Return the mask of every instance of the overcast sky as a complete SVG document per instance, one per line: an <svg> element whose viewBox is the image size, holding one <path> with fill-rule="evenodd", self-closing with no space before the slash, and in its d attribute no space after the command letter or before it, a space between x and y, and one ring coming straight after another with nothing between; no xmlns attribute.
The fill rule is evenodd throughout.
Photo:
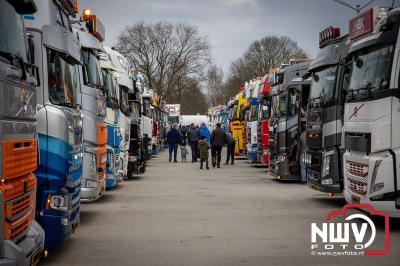
<svg viewBox="0 0 400 266"><path fill-rule="evenodd" d="M296 41L311 57L315 56L318 50L318 32L329 26L339 26L344 34L348 32L348 20L355 15L355 12L330 0L186 0L79 0L80 9L87 7L92 9L102 20L106 27L106 44L110 46L114 44L119 33L126 25L130 25L139 21L152 22L164 21L173 22L184 22L198 26L201 35L206 36L209 40L213 49L214 62L226 71L231 61L241 56L252 41L271 34L288 36ZM392 0L376 0L374 4L387 6L391 5ZM346 0L353 4L364 4L369 0ZM400 0L395 0L395 5L400 5Z"/></svg>

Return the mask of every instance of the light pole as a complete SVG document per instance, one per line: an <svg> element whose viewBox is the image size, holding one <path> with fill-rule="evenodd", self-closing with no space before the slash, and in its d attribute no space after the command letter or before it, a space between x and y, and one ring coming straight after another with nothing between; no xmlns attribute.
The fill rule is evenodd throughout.
<svg viewBox="0 0 400 266"><path fill-rule="evenodd" d="M352 9L356 11L358 15L360 12L360 11L369 5L376 0L371 0L366 3L363 5L356 5L354 6L343 0L332 0L342 5Z"/></svg>

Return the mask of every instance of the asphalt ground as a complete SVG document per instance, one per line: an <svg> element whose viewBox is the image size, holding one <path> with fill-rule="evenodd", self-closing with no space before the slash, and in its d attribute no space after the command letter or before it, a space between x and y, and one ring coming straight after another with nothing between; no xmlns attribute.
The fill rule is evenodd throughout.
<svg viewBox="0 0 400 266"><path fill-rule="evenodd" d="M277 181L267 174L267 170L252 167L245 161L238 161L232 166L224 166L220 169L200 170L198 163L168 163L167 152L162 152L159 157L150 161L146 172L143 176L121 183L115 189L108 191L98 202L81 205L81 223L75 232L60 248L50 251L48 258L42 261L43 265L190 265L359 265L400 265L400 220L390 219L390 252L383 256L323 256L311 254L311 223L322 223L329 212L340 209L345 203L342 194L330 198L325 194L314 191L302 184ZM377 247L383 246L384 223L379 219L374 219L377 229Z"/></svg>

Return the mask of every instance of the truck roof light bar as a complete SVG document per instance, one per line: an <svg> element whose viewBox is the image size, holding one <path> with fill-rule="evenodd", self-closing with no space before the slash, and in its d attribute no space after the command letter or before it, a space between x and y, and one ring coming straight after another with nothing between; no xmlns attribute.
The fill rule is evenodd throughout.
<svg viewBox="0 0 400 266"><path fill-rule="evenodd" d="M319 33L319 47L322 48L327 45L333 40L339 37L340 37L340 28L336 28L331 26L325 29Z"/></svg>

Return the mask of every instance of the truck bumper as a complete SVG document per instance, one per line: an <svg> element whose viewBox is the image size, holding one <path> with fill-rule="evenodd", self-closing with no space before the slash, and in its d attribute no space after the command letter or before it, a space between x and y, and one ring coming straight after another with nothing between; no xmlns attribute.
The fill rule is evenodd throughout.
<svg viewBox="0 0 400 266"><path fill-rule="evenodd" d="M37 219L44 230L46 235L45 242L45 248L54 248L62 244L75 230L79 223L80 213L80 186L70 195L71 200L69 204L70 208L66 211L62 211L47 209L43 209L41 210ZM44 194L55 194L57 193L48 191Z"/></svg>
<svg viewBox="0 0 400 266"><path fill-rule="evenodd" d="M81 190L80 201L83 202L93 202L99 199L104 193L104 189L94 188L88 188L82 187Z"/></svg>
<svg viewBox="0 0 400 266"><path fill-rule="evenodd" d="M118 173L116 174L111 174L107 173L106 176L106 189L108 189L116 187L118 183L119 178L119 174Z"/></svg>
<svg viewBox="0 0 400 266"><path fill-rule="evenodd" d="M44 214L41 218L41 223L46 232L46 238L45 244L46 248L53 248L58 246L63 243L67 239L68 239L78 225L79 221L79 207L71 216L65 215L56 215Z"/></svg>
<svg viewBox="0 0 400 266"><path fill-rule="evenodd" d="M297 166L286 161L278 161L276 165L277 167L277 174L276 178L279 180L296 181L300 181L301 179L301 177L299 171L300 166ZM297 168L295 169L293 171L293 168Z"/></svg>
<svg viewBox="0 0 400 266"><path fill-rule="evenodd" d="M42 253L44 249L45 235L44 231L41 227L36 221L32 221L32 223L28 230L27 235L17 244L12 241L8 240L4 242L4 257L0 261L0 265L34 265L38 264Z"/></svg>

